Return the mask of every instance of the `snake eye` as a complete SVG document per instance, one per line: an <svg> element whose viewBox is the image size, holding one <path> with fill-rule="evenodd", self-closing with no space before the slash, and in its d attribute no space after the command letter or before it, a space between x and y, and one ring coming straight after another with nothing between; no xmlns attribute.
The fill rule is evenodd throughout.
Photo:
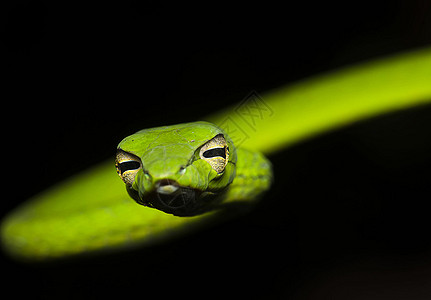
<svg viewBox="0 0 431 300"><path fill-rule="evenodd" d="M229 149L226 141L223 135L219 134L202 146L199 154L200 158L208 162L215 171L219 174L223 172L228 162L229 156Z"/></svg>
<svg viewBox="0 0 431 300"><path fill-rule="evenodd" d="M142 167L141 160L136 156L130 153L124 151L120 149L117 150L115 165L118 174L123 181L127 186L131 187L134 181L135 177L137 173Z"/></svg>

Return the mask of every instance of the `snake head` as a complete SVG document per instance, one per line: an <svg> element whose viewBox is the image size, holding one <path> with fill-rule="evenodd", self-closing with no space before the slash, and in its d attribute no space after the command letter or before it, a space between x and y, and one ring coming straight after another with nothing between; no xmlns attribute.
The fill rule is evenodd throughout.
<svg viewBox="0 0 431 300"><path fill-rule="evenodd" d="M199 214L213 208L220 199L225 189L233 180L235 175L236 151L230 138L220 129L211 123L203 122L197 122L161 127L140 131L124 139L118 146L116 161L117 172L126 185L127 192L137 203L179 216L186 216Z"/></svg>

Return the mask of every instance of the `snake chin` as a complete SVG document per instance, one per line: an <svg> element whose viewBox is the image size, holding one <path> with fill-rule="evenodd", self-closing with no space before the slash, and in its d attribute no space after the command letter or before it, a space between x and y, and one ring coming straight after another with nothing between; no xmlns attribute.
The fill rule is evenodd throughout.
<svg viewBox="0 0 431 300"><path fill-rule="evenodd" d="M186 188L179 188L174 192L169 194L161 193L156 193L156 200L151 203L157 208L168 213L179 215L186 215L192 211L196 204L196 193L194 190Z"/></svg>
<svg viewBox="0 0 431 300"><path fill-rule="evenodd" d="M199 191L188 188L183 187L179 187L171 193L158 192L154 192L144 197L143 205L157 209L167 213L179 216L190 216L194 215L199 214Z"/></svg>
<svg viewBox="0 0 431 300"><path fill-rule="evenodd" d="M138 191L131 188L127 189L129 194L138 204L157 209L166 213L178 216L192 216L204 213L212 209L214 207L211 205L216 203L218 198L218 194L211 192L205 192L195 189L181 186L174 181L170 180L162 180L157 183L154 190L148 193L144 193L142 198L140 198Z"/></svg>

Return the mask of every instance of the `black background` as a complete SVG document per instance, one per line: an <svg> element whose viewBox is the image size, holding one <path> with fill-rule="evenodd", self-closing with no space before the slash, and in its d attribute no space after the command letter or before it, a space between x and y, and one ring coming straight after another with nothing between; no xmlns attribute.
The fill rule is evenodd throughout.
<svg viewBox="0 0 431 300"><path fill-rule="evenodd" d="M318 73L380 56L427 45L431 42L431 5L425 1L394 1L383 3L358 1L339 3L288 2L282 6L218 3L185 6L135 1L91 3L32 1L17 1L2 5L2 71L4 75L2 93L3 188L2 215L27 198L93 164L113 157L116 145L124 136L146 127L192 121L240 100L254 89L260 93ZM306 299L424 299L431 297L431 249L429 207L430 196L431 110L430 106L388 115L315 138L270 157L275 166L275 185L260 206L250 214L169 244L123 254L102 256L85 260L39 265L24 265L2 257L4 293L27 294L35 298L73 297L118 297L207 296Z"/></svg>

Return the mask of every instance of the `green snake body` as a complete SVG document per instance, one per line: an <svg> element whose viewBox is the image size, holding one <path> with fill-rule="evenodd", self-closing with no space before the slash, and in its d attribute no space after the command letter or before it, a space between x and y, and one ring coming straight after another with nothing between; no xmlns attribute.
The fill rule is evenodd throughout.
<svg viewBox="0 0 431 300"><path fill-rule="evenodd" d="M124 182L118 179L112 161L100 164L46 191L13 210L3 220L1 226L1 239L4 250L15 258L26 260L43 260L147 245L198 229L218 219L228 211L237 211L258 199L270 186L272 179L270 163L261 153L268 154L281 150L294 143L323 132L383 113L431 102L431 48L386 58L311 78L267 94L262 97L255 97L219 113L203 119L212 123L191 123L142 131L125 139L119 144L117 158L117 171ZM131 200L124 188L124 183L129 193L135 201ZM163 201L159 202L158 194L163 194ZM176 198L178 192L186 198Z"/></svg>
<svg viewBox="0 0 431 300"><path fill-rule="evenodd" d="M233 177L230 181L217 180L215 190L219 191L221 199L215 202L211 210L198 216L177 217L155 209L144 208L131 201L115 173L113 164L103 165L50 190L27 203L10 216L4 229L11 238L6 245L11 248L23 258L39 259L61 257L92 252L96 250L135 247L144 241L147 245L158 240L190 230L195 223L202 223L215 218L223 210L233 207L242 202L247 204L239 207L248 207L261 193L269 188L272 174L270 162L260 153L237 148L230 142L230 157L235 163L235 169L226 170L223 176ZM159 180L163 178L176 179L183 186L199 188L206 192L209 187L209 179L217 176L208 163L199 159L191 163L195 151L215 136L224 132L212 124L204 122L197 122L141 131L125 139L120 143L119 148L141 156L145 165L154 156L162 158L154 160L154 164L148 164L152 177ZM171 168L176 170L190 162L180 181L170 172ZM177 137L185 147L171 147L178 142ZM144 155L144 149L150 150L150 154ZM206 199L196 199L202 202ZM187 146L189 142L194 146ZM197 214L193 212L186 215Z"/></svg>

